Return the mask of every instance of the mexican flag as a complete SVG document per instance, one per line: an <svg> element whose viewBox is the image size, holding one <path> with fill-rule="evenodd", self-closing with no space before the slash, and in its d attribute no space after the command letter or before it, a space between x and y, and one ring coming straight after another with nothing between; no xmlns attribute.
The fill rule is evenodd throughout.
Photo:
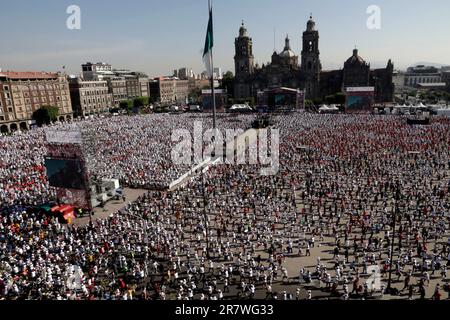
<svg viewBox="0 0 450 320"><path fill-rule="evenodd" d="M203 56L203 60L206 67L206 70L210 78L213 76L212 64L213 64L212 58L213 38L213 23L212 8L210 3L209 5L209 20L208 24L207 31Z"/></svg>

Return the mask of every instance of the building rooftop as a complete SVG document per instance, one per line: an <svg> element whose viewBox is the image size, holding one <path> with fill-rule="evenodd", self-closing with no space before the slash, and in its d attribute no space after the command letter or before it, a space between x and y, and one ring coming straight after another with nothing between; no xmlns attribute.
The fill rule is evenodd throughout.
<svg viewBox="0 0 450 320"><path fill-rule="evenodd" d="M422 73L420 74L427 73L439 73L439 69L433 66L417 65L418 66L410 67L407 69L407 73Z"/></svg>
<svg viewBox="0 0 450 320"><path fill-rule="evenodd" d="M418 83L417 85L420 87L446 87L447 84L444 82L440 83Z"/></svg>
<svg viewBox="0 0 450 320"><path fill-rule="evenodd" d="M26 79L54 79L58 77L58 73L42 72L0 72L0 77L4 77L15 80Z"/></svg>
<svg viewBox="0 0 450 320"><path fill-rule="evenodd" d="M177 77L169 76L163 76L159 77L155 77L154 80L159 81L176 81L181 80Z"/></svg>
<svg viewBox="0 0 450 320"><path fill-rule="evenodd" d="M86 64L82 64L87 66L90 65L98 65L107 66L111 66L111 64L103 62L91 63L93 62L87 62Z"/></svg>

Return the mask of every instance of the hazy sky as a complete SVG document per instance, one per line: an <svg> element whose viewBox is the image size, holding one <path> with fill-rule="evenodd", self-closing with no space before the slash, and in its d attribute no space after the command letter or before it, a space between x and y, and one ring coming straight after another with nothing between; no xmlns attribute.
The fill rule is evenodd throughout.
<svg viewBox="0 0 450 320"><path fill-rule="evenodd" d="M0 68L13 70L56 71L66 65L69 73L79 74L81 63L102 61L111 63L115 68L127 68L146 72L153 76L169 74L174 68L191 67L197 72L203 71L202 56L208 16L206 0L38 0L0 0L1 7L0 16ZM292 49L299 55L301 50L301 36L306 27L306 23L312 11L320 36L321 59L324 69L341 67L356 45L361 56L374 66L385 65L390 57L398 69L420 61L450 64L450 0L413 1L409 0L214 0L215 64L224 70L234 70L234 41L243 18L253 41L256 61L261 64L270 60L274 45L274 26L276 30L276 50L282 51L286 34L290 36ZM67 7L73 4L81 7L81 30L70 30L66 29ZM368 5L378 5L381 9L381 30L369 30L365 24L369 16L366 12Z"/></svg>

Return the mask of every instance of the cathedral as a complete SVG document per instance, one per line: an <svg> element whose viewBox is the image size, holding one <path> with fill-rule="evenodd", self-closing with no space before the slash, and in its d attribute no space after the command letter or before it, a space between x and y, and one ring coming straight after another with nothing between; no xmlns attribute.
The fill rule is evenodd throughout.
<svg viewBox="0 0 450 320"><path fill-rule="evenodd" d="M253 43L244 24L240 27L239 35L235 40L235 90L234 95L238 100L257 96L258 91L270 88L284 87L305 90L306 99L320 99L339 92L345 92L346 87L375 87L375 101L379 103L392 102L394 93L393 76L394 67L390 59L388 62L386 68L371 70L369 64L359 56L357 48L353 51L353 55L344 63L342 70L323 71L320 59L319 42L319 34L315 22L311 16L307 23L306 31L303 32L303 43L301 55L301 61L299 65L299 57L291 49L289 36L286 36L284 50L280 53L274 52L269 64L260 66L254 62Z"/></svg>

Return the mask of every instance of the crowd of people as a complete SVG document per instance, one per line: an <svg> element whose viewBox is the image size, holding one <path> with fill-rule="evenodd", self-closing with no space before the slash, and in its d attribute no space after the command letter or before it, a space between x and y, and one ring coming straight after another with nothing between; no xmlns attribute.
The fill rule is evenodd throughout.
<svg viewBox="0 0 450 320"><path fill-rule="evenodd" d="M321 115L305 113L273 116L272 127L280 130L280 168L276 175L260 176L260 165L221 163L195 175L190 182L174 191L153 190L108 218L79 227L63 225L56 219L14 202L3 208L0 223L0 299L115 300L155 299L160 300L282 299L430 299L439 300L449 298L447 267L450 263L450 118L435 118L429 126L409 126L404 117L363 115ZM133 181L141 186L161 175L174 179L182 170L167 163L168 146L157 146L156 141L166 142L166 131L188 119L166 116L119 118L106 124L91 120L78 125L94 128L100 143L98 172L106 176L112 174L133 185ZM1 139L12 167L3 166L0 177L4 185L15 180L12 171L23 166L18 177L30 180L23 168L39 164L39 153L24 162L14 162L13 158L39 148L34 141L20 136ZM240 121L223 120L220 126L247 126L253 118L235 115ZM40 194L37 188L13 194L31 203L38 200L28 194ZM39 131L27 134L39 140ZM126 157L107 164L107 160L122 156ZM42 192L48 192L42 179ZM7 147L13 140L17 148Z"/></svg>
<svg viewBox="0 0 450 320"><path fill-rule="evenodd" d="M22 134L18 133L12 136L0 136L0 207L5 206L28 204L38 205L55 196L54 190L50 190L46 177L44 163L44 159L46 152L43 137L44 137L42 128Z"/></svg>
<svg viewBox="0 0 450 320"><path fill-rule="evenodd" d="M28 132L20 132L7 136L0 136L1 157L0 170L0 206L18 204L43 203L55 198L55 190L49 186L46 176L44 159L47 154L46 132L50 130L65 131L72 131L77 130L89 137L91 146L88 151L90 155L88 164L91 176L95 179L118 179L122 185L138 188L164 188L191 168L188 164L175 164L171 158L171 152L177 142L172 140L172 132L177 129L187 129L193 136L195 122L201 123L204 130L212 128L212 119L206 115L200 114L182 114L178 115L158 114L147 115L131 117L124 116L120 117L103 118L99 117L67 124L57 124L52 127L38 128ZM255 117L251 115L242 116L237 120L233 117L224 115L218 118L217 124L218 128L227 129L245 129L250 127Z"/></svg>

